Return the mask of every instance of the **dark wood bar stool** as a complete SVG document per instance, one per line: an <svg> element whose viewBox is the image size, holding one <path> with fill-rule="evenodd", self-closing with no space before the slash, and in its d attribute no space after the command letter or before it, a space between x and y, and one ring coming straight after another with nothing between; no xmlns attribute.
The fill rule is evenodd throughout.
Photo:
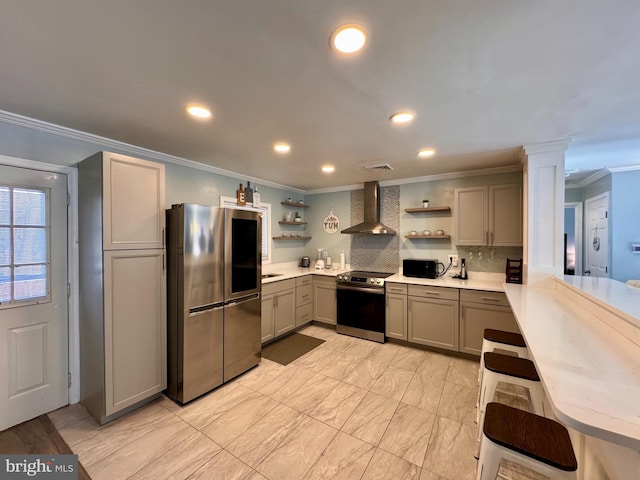
<svg viewBox="0 0 640 480"><path fill-rule="evenodd" d="M576 480L578 466L567 428L553 420L497 403L493 402L487 404L482 433L482 439L476 480L496 480L501 460L505 459L528 468L555 480Z"/></svg>

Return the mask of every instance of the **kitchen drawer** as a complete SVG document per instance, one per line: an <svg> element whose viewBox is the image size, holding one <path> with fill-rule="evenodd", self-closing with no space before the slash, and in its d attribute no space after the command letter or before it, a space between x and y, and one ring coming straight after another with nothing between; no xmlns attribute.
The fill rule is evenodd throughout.
<svg viewBox="0 0 640 480"><path fill-rule="evenodd" d="M309 302L309 304L302 306L296 308L296 319L295 323L296 327L309 323L313 318L313 304Z"/></svg>
<svg viewBox="0 0 640 480"><path fill-rule="evenodd" d="M385 283L385 293L403 294L407 295L407 284L403 283L398 283L389 282Z"/></svg>
<svg viewBox="0 0 640 480"><path fill-rule="evenodd" d="M313 286L310 282L308 285L302 286L298 286L296 289L296 306L299 307L311 303L313 299Z"/></svg>
<svg viewBox="0 0 640 480"><path fill-rule="evenodd" d="M297 277L296 280L296 287L299 287L308 285L312 285L313 281L313 277L310 275L303 275L305 276Z"/></svg>
<svg viewBox="0 0 640 480"><path fill-rule="evenodd" d="M448 300L459 300L459 289L455 288L441 287L435 287L424 285L408 285L408 295L413 296L433 298Z"/></svg>
<svg viewBox="0 0 640 480"><path fill-rule="evenodd" d="M291 279L287 280L283 280L262 285L262 295L266 295L274 293L285 290L294 289L295 287L295 279Z"/></svg>
<svg viewBox="0 0 640 480"><path fill-rule="evenodd" d="M462 289L460 292L460 302L467 302L480 303L490 305L509 306L509 304L505 294L500 292L473 290L468 290Z"/></svg>

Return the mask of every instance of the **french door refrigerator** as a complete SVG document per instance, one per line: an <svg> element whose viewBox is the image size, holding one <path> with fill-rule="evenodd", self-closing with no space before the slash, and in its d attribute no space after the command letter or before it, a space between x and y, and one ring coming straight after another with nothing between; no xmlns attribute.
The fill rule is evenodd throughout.
<svg viewBox="0 0 640 480"><path fill-rule="evenodd" d="M178 204L167 210L167 300L168 322L167 327L168 383L167 392L170 398L180 403L187 403L258 364L261 356L261 215L256 212L191 204Z"/></svg>

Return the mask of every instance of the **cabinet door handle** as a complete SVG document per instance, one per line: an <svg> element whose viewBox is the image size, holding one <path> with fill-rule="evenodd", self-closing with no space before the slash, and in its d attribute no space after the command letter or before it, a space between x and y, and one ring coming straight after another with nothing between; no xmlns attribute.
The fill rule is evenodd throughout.
<svg viewBox="0 0 640 480"><path fill-rule="evenodd" d="M493 231L489 232L489 244L492 245L493 243L493 232L491 232Z"/></svg>
<svg viewBox="0 0 640 480"><path fill-rule="evenodd" d="M389 288L389 291L392 292L404 293L404 290L400 288L396 288L393 287Z"/></svg>
<svg viewBox="0 0 640 480"><path fill-rule="evenodd" d="M499 298L491 297L481 297L482 300L487 301L492 301L497 302L501 300Z"/></svg>
<svg viewBox="0 0 640 480"><path fill-rule="evenodd" d="M488 244L489 242L489 233L487 230L485 233L485 243Z"/></svg>
<svg viewBox="0 0 640 480"><path fill-rule="evenodd" d="M424 291L425 294L430 295L440 296L441 294L440 292L430 291Z"/></svg>

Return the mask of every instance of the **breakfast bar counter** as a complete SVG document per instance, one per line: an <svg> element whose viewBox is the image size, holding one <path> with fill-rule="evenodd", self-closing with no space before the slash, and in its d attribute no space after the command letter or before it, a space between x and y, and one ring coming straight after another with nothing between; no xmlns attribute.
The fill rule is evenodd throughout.
<svg viewBox="0 0 640 480"><path fill-rule="evenodd" d="M607 278L565 277L552 277L531 285L504 284L505 292L539 374L553 413L567 427L604 443L624 447L627 466L631 463L634 470L640 475L640 290Z"/></svg>

